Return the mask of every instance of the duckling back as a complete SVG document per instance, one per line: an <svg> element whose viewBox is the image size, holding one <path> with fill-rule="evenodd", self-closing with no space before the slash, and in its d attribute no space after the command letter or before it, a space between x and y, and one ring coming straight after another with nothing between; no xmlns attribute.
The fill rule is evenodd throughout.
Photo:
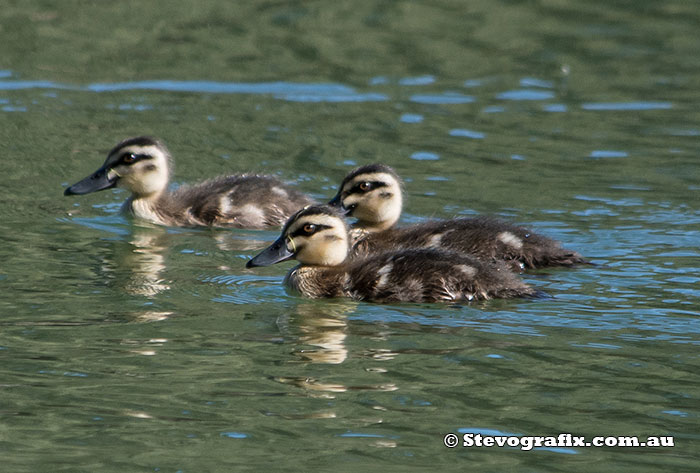
<svg viewBox="0 0 700 473"><path fill-rule="evenodd" d="M567 266L588 263L581 255L574 251L563 248L557 241L518 226L490 217L475 217L436 221L430 221L406 227L396 227L380 232L353 231L354 240L353 253L358 256L400 247L441 249L491 260L502 260L515 269L544 267L549 266Z"/></svg>
<svg viewBox="0 0 700 473"><path fill-rule="evenodd" d="M183 186L168 196L164 203L168 214L181 225L194 226L200 225L237 228L262 229L283 224L289 216L303 207L312 203L311 199L301 192L285 184L275 177L263 175L242 174L214 178L203 182L195 186Z"/></svg>
<svg viewBox="0 0 700 473"><path fill-rule="evenodd" d="M482 261L474 257L433 249L410 249L373 254L369 257L352 259L343 265L335 267L307 266L301 265L291 270L286 279L287 285L307 297L348 297L353 299L377 302L448 302L534 296L539 293L524 283L502 263Z"/></svg>

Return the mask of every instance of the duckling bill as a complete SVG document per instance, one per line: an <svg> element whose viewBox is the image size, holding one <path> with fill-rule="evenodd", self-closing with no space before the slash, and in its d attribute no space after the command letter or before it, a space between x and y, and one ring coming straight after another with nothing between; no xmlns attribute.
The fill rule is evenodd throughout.
<svg viewBox="0 0 700 473"><path fill-rule="evenodd" d="M299 211L287 221L279 238L271 245L247 263L246 267L266 266L295 258L300 263L287 274L284 283L304 296L312 298L341 297L374 302L448 302L531 296L540 294L524 283L501 263L484 262L472 257L435 249L412 249L388 251L374 254L366 258L347 258L350 247L348 229L341 215L330 206L310 206Z"/></svg>
<svg viewBox="0 0 700 473"><path fill-rule="evenodd" d="M120 186L130 191L131 195L121 209L139 218L158 224L174 226L206 226L260 229L281 225L288 217L301 208L314 202L309 197L272 176L249 174L238 174L217 177L191 186L184 185L171 193L167 189L170 177L171 155L163 143L153 137L141 136L124 140L115 146L109 153L103 165L94 173L66 189L64 195L81 195Z"/></svg>
<svg viewBox="0 0 700 473"><path fill-rule="evenodd" d="M344 209L346 214L358 220L351 231L353 238L353 253L363 255L398 247L443 249L465 255L471 255L481 258L505 261L515 269L555 266L570 266L589 263L579 253L562 247L559 242L525 228L488 216L430 221L406 227L396 226L402 211L402 195L401 180L393 169L383 164L374 164L356 168L344 178L337 194L328 204Z"/></svg>
<svg viewBox="0 0 700 473"><path fill-rule="evenodd" d="M69 187L64 191L64 195L82 195L111 188L116 186L118 176L110 169L103 165L103 166L89 176Z"/></svg>

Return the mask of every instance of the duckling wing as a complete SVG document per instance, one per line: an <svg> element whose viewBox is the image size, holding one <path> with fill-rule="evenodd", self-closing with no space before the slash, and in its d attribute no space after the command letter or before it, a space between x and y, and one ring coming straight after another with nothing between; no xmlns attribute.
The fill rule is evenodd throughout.
<svg viewBox="0 0 700 473"><path fill-rule="evenodd" d="M429 248L450 251L465 255L473 255L481 258L506 261L516 270L526 267L532 268L548 266L567 266L588 263L581 255L574 251L562 248L559 242L534 232L526 228L515 225L490 217L476 217L434 221L430 221L407 227L400 227L366 235L355 242L353 249L356 254L367 254L378 251L399 248Z"/></svg>
<svg viewBox="0 0 700 473"><path fill-rule="evenodd" d="M449 220L448 230L455 230L444 235L445 244L447 248L459 248L478 256L519 263L525 267L532 268L551 266L571 266L577 264L588 263L581 255L574 251L563 248L559 242L540 234L536 233L525 227L518 226L492 217L478 217Z"/></svg>
<svg viewBox="0 0 700 473"><path fill-rule="evenodd" d="M189 216L201 225L255 229L261 229L281 225L292 214L306 205L313 203L311 199L299 191L285 184L275 177L256 175L233 175L208 180L195 186L179 189L173 199L183 201L188 208Z"/></svg>

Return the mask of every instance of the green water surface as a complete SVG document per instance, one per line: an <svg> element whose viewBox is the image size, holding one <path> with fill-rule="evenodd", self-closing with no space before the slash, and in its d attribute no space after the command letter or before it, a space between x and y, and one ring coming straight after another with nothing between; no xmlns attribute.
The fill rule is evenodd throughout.
<svg viewBox="0 0 700 473"><path fill-rule="evenodd" d="M4 1L0 11L0 470L4 472L454 471L523 472L696 472L700 466L700 322L699 297L700 14L694 1L451 1L256 2ZM174 186L225 173L252 171L276 174L322 201L333 196L340 180L353 166L384 161L407 181L403 225L431 217L490 214L529 225L587 256L596 266L529 272L523 279L553 297L462 305L377 305L339 300L311 301L286 292L281 281L292 263L247 270L244 262L276 238L278 231L161 228L130 220L118 212L127 195L120 189L69 198L62 190L96 169L115 142L141 133L159 136L175 157ZM513 436L670 436L675 447L446 448L442 436L449 433Z"/></svg>

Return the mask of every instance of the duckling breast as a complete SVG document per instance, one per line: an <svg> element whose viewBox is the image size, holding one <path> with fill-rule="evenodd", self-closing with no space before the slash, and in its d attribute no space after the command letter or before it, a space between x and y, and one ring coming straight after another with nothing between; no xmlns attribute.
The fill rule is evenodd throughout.
<svg viewBox="0 0 700 473"><path fill-rule="evenodd" d="M125 213L129 213L137 218L144 220L148 222L160 225L180 225L181 223L171 218L168 214L167 210L167 205L163 205L160 198L153 199L143 198L136 198L132 196L123 203L121 211Z"/></svg>
<svg viewBox="0 0 700 473"><path fill-rule="evenodd" d="M341 269L332 267L312 266L299 265L289 271L285 278L284 283L292 292L298 293L305 297L314 298L322 298L353 297L348 291L348 274Z"/></svg>

